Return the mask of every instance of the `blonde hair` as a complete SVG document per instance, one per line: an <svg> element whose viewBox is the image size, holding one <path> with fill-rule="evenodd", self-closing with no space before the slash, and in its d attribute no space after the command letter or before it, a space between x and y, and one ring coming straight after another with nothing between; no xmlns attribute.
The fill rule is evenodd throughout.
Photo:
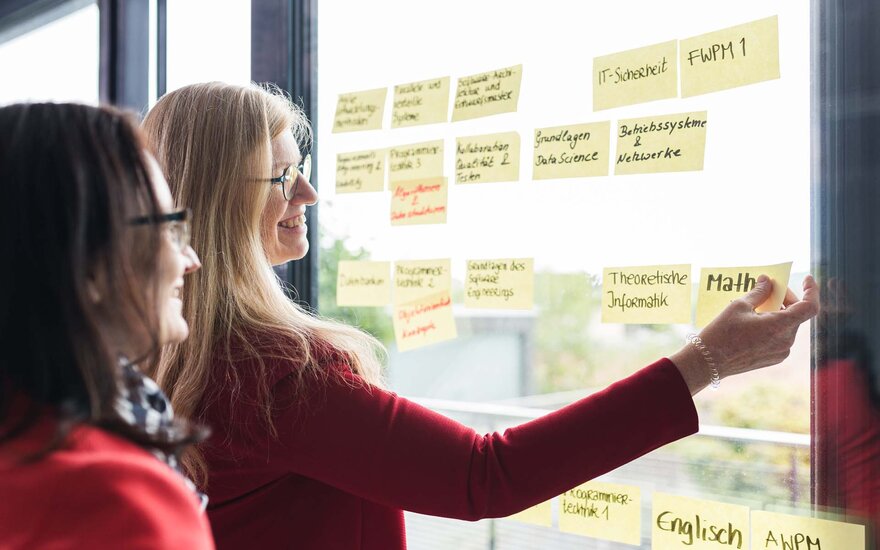
<svg viewBox="0 0 880 550"><path fill-rule="evenodd" d="M310 314L287 298L262 244L260 219L273 187L256 183L254 179L271 177L272 157L271 140L290 130L301 147L311 141L311 129L303 111L276 89L211 82L187 86L165 95L146 116L143 125L150 147L164 170L177 203L192 208L192 245L201 257L203 267L188 278L183 298L183 314L191 330L188 340L164 349L156 375L178 415L193 419L211 380L238 388L238 375L232 365L246 359L259 366L259 402L273 436L270 378L265 359L289 361L297 365L300 383L304 376L327 376L321 360L331 352L367 384L381 385L381 360L385 351L375 338L353 327ZM208 482L205 459L196 447L183 456L184 468L202 487ZM211 371L222 363L228 365L223 373Z"/></svg>

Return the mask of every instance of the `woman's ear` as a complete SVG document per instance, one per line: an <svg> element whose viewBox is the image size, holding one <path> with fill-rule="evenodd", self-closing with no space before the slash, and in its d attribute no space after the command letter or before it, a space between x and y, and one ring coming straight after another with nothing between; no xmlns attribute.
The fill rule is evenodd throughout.
<svg viewBox="0 0 880 550"><path fill-rule="evenodd" d="M87 293L89 297L93 304L97 304L101 302L101 294L99 290L95 280L90 276L86 283L86 287Z"/></svg>
<svg viewBox="0 0 880 550"><path fill-rule="evenodd" d="M89 298L93 304L100 304L107 288L106 274L100 269L93 269L88 272L85 288Z"/></svg>

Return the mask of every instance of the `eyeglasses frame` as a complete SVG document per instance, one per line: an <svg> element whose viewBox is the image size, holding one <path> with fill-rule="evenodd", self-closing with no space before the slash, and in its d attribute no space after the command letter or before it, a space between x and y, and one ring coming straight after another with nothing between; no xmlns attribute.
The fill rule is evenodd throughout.
<svg viewBox="0 0 880 550"><path fill-rule="evenodd" d="M308 182L311 174L311 154L307 154L301 163L296 168L297 175L295 178L292 193L288 193L285 185L292 177L290 173L292 166L286 167L281 176L267 180L271 185L281 184L282 193L286 201L292 200L297 194L299 182L299 178L301 177Z"/></svg>
<svg viewBox="0 0 880 550"><path fill-rule="evenodd" d="M135 217L129 221L130 225L135 226L169 224L174 224L173 227L182 227L182 231L178 232L180 242L176 242L181 251L185 250L190 241L190 226L189 222L192 217L192 212L190 208L185 208L174 212L155 214L144 216Z"/></svg>

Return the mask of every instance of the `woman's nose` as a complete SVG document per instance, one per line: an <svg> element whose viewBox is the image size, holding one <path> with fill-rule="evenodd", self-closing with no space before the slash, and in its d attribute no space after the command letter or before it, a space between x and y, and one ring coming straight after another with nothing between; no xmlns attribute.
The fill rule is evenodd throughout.
<svg viewBox="0 0 880 550"><path fill-rule="evenodd" d="M299 181L293 196L289 201L297 204L314 205L318 200L318 194L316 190L309 181L304 178L302 174L298 174Z"/></svg>
<svg viewBox="0 0 880 550"><path fill-rule="evenodd" d="M194 272L201 268L201 263L198 256L194 250L191 246L187 245L185 249L183 250L183 254L186 259L186 265L184 273L187 274Z"/></svg>

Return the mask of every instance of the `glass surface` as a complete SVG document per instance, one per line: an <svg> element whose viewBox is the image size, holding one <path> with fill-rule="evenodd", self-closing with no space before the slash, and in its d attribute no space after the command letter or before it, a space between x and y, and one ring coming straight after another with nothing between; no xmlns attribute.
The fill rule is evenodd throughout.
<svg viewBox="0 0 880 550"><path fill-rule="evenodd" d="M25 101L43 101L97 103L99 98L99 12L96 4L92 4L10 40L0 44L0 73L2 80L0 87L0 105Z"/></svg>
<svg viewBox="0 0 880 550"><path fill-rule="evenodd" d="M320 0L318 24L318 172L321 176L319 304L323 314L356 324L378 336L389 349L387 376L392 389L471 425L480 432L498 430L574 401L680 348L691 324L627 325L600 322L603 267L691 264L694 279L708 266L754 266L793 261L789 286L800 292L802 277L811 270L810 3L748 0L715 11L694 0L669 5L646 1L596 4L557 0L540 3L454 0L426 5L394 0L360 3ZM811 508L810 409L811 328L801 328L790 357L779 366L725 380L719 392L706 391L695 398L704 432L650 454L603 477L605 481L639 485L644 495L642 547L650 548L650 495L656 491L809 516ZM676 97L594 112L592 102L592 58L698 35L778 15L780 78L688 98ZM611 152L615 149L617 120L707 110L708 124L704 167L701 171L546 180L532 180L532 146L534 129L611 120ZM450 258L457 339L412 351L397 351L389 307L353 308L336 306L337 262L350 259L387 261ZM336 154L444 139L444 174L449 180L447 224L400 227L389 225L390 191L383 192L339 194L335 192ZM522 63L524 69L517 112L464 121L392 129L390 123L394 85L450 76L450 113L457 78ZM559 532L556 504L553 528L540 528L505 519L473 524L407 514L410 548L627 548L631 547ZM535 258L535 308L523 312L462 307L467 259ZM470 185L455 184L456 137L518 131L521 144L519 181ZM332 129L339 93L388 88L382 130L333 134ZM510 406L521 407L525 415L510 415Z"/></svg>
<svg viewBox="0 0 880 550"><path fill-rule="evenodd" d="M251 0L231 0L220 3L210 0L167 0L167 92L189 84L212 81L245 84L250 81Z"/></svg>

